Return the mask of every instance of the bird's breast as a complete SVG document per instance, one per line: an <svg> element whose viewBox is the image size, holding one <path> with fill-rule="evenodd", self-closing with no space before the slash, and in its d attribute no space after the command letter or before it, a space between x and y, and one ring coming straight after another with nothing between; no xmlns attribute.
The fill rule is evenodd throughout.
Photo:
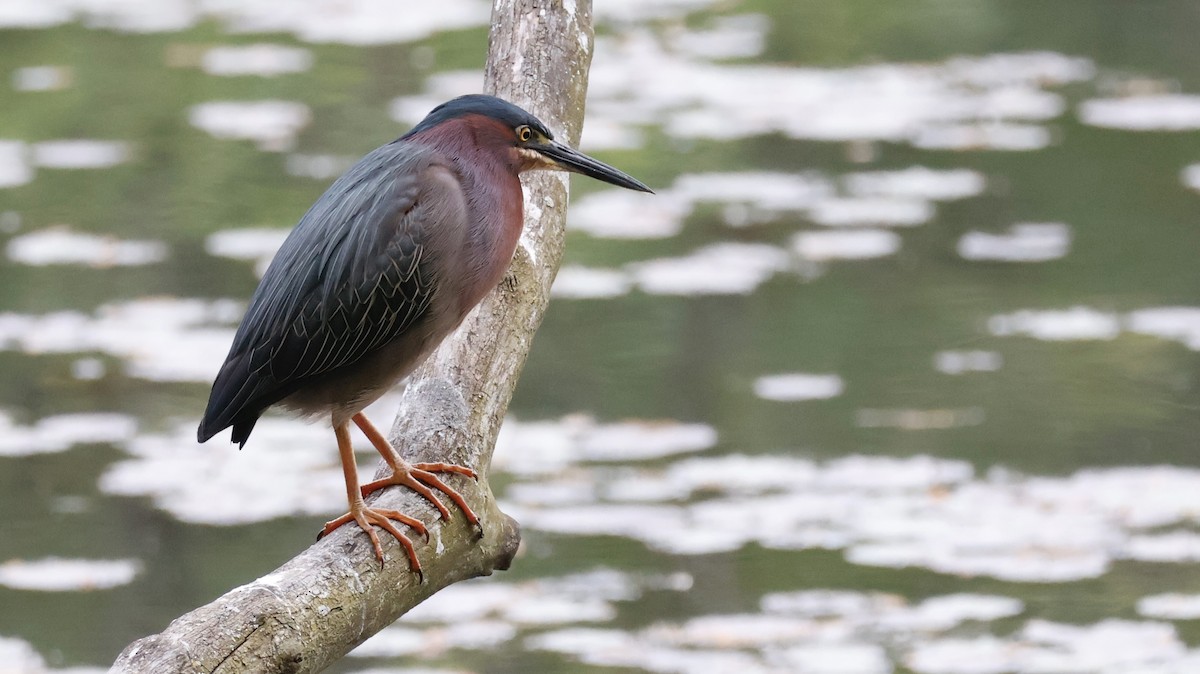
<svg viewBox="0 0 1200 674"><path fill-rule="evenodd" d="M488 188L476 191L476 198L469 201L470 222L464 244L468 273L461 297L460 312L463 317L500 283L509 267L523 228L523 206L520 180L515 176L503 176L504 180L493 180Z"/></svg>

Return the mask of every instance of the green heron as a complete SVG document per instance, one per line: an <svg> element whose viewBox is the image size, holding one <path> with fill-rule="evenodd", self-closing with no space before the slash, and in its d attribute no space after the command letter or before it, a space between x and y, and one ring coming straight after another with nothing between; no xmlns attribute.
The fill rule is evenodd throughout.
<svg viewBox="0 0 1200 674"><path fill-rule="evenodd" d="M263 411L277 404L304 415L329 417L334 430L345 478L349 512L325 524L321 537L353 519L368 534L380 564L384 559L375 524L403 544L414 572L422 570L411 541L391 521L401 522L428 538L424 524L398 511L367 507L363 497L390 485L406 485L431 502L445 521L451 516L433 489L449 497L476 527L479 520L459 493L435 474L477 475L467 467L443 463L407 463L361 411L414 370L502 278L512 258L523 226L522 171L542 169L576 172L628 189L651 192L642 182L554 140L546 126L527 111L495 97L469 94L440 105L405 135L369 153L332 184L300 220L273 259L251 299L227 357L216 378L197 436L200 443L232 425L232 441L243 447ZM353 420L392 469L392 475L360 486L348 426Z"/></svg>

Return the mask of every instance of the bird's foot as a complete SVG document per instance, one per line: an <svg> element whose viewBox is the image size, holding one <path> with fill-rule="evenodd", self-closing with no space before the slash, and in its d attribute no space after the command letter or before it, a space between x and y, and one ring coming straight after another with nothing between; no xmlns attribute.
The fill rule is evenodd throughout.
<svg viewBox="0 0 1200 674"><path fill-rule="evenodd" d="M350 512L326 523L318 536L318 540L350 521L355 521L370 539L376 556L382 566L384 562L384 556L379 538L372 525L378 526L390 534L402 544L405 549L410 562L410 567L423 580L423 572L411 540L393 524L392 519L403 523L429 540L427 528L418 520L395 510L369 508L360 501L356 504L352 504Z"/></svg>
<svg viewBox="0 0 1200 674"><path fill-rule="evenodd" d="M481 528L479 520L460 493L438 478L434 473L451 473L479 479L475 471L460 465L441 463L423 463L411 464L403 463L398 466L393 465L393 475L361 486L361 492L364 497L378 490L395 485L405 486L415 491L434 505L438 510L443 521L448 520L451 514L430 487L436 489L451 499L462 511L470 523Z"/></svg>

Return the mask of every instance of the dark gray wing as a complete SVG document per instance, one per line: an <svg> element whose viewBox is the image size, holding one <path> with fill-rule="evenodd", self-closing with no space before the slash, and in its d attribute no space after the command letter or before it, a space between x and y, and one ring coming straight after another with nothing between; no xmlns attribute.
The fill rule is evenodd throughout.
<svg viewBox="0 0 1200 674"><path fill-rule="evenodd" d="M197 436L202 441L233 424L235 442L243 443L262 411L296 391L307 380L353 363L403 334L427 314L435 285L425 244L431 224L426 216L429 209L421 204L424 172L434 163L428 150L399 142L374 150L338 179L304 216L277 253L256 290L225 363L217 377Z"/></svg>

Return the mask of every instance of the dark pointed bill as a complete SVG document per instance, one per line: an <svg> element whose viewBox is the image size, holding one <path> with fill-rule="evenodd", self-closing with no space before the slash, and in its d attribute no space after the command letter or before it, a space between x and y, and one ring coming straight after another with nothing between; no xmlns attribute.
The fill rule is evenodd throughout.
<svg viewBox="0 0 1200 674"><path fill-rule="evenodd" d="M548 142L532 147L564 169L573 172L579 173L620 187L643 192L652 193L651 189L636 179L617 169L601 162L563 144L553 141Z"/></svg>

